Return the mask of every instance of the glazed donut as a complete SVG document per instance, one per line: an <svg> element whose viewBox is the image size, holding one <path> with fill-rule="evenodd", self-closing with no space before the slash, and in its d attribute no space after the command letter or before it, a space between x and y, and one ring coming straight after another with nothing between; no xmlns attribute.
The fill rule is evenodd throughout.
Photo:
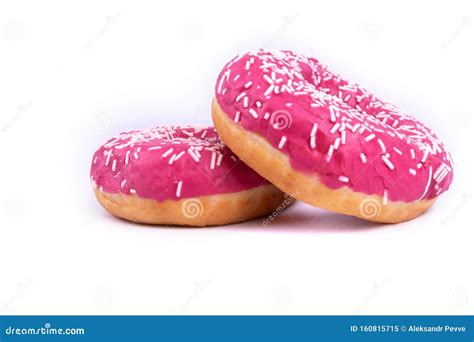
<svg viewBox="0 0 474 342"><path fill-rule="evenodd" d="M283 193L241 162L220 140L213 127L189 126L173 126L124 132L106 141L94 154L91 169L91 180L96 197L102 206L113 215L135 222L151 224L197 226L219 225L243 221L268 214L277 209L283 202L288 200Z"/></svg>
<svg viewBox="0 0 474 342"><path fill-rule="evenodd" d="M382 101L360 86L345 80L315 59L288 51L268 51L260 49L237 56L224 67L217 79L212 110L213 120L218 133L225 143L248 165L279 188L297 199L321 208L373 221L392 223L409 220L419 215L432 205L438 196L449 188L453 178L452 161L443 144L429 128L391 104Z"/></svg>

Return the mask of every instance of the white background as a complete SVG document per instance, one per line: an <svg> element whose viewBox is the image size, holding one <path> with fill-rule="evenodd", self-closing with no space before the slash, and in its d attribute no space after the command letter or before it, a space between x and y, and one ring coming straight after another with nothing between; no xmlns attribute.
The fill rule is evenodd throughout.
<svg viewBox="0 0 474 342"><path fill-rule="evenodd" d="M474 9L471 1L428 2L334 1L215 1L113 1L43 2L3 1L0 6L0 314L435 314L470 314L474 313L473 228L473 111ZM450 148L455 162L455 179L452 186L426 214L409 223L382 226L323 211L298 203L265 229L260 219L240 225L201 229L152 228L128 223L112 218L95 201L89 184L89 168L92 154L104 139L121 131L172 123L210 123L210 103L217 75L224 63L241 51L257 47L290 49L316 57L344 76L359 83L416 116L434 129Z"/></svg>

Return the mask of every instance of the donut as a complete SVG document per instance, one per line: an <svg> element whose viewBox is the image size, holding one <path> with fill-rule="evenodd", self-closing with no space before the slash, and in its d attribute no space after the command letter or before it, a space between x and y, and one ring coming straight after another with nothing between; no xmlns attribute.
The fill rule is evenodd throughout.
<svg viewBox="0 0 474 342"><path fill-rule="evenodd" d="M218 133L226 145L249 166L283 191L300 200L317 207L375 222L396 223L412 219L424 212L434 203L438 196L449 188L453 178L453 163L449 153L433 131L416 119L393 105L381 100L358 84L347 81L314 58L308 57L289 51L260 50L240 54L225 65L217 79L212 107L213 121Z"/></svg>
<svg viewBox="0 0 474 342"><path fill-rule="evenodd" d="M288 201L284 193L264 179L248 167L223 144L213 127L188 125L184 126L158 127L122 133L108 140L94 153L90 173L94 193L100 204L113 215L134 222L149 224L191 226L199 227L234 223L269 214L277 209L284 201Z"/></svg>

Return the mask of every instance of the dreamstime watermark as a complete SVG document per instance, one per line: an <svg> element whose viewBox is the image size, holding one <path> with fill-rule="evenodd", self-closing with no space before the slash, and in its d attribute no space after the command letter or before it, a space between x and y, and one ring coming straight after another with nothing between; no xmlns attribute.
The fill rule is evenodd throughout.
<svg viewBox="0 0 474 342"><path fill-rule="evenodd" d="M353 311L353 314L357 314L359 312L371 301L372 301L375 296L388 284L389 280L387 279L383 279L382 281L378 282L374 282L369 292L363 299L359 304Z"/></svg>
<svg viewBox="0 0 474 342"><path fill-rule="evenodd" d="M449 113L449 120L455 129L466 129L470 126L471 120L471 115L468 111L461 109L457 109L452 111Z"/></svg>
<svg viewBox="0 0 474 342"><path fill-rule="evenodd" d="M472 194L467 194L465 193L461 195L461 199L451 212L445 218L441 219L441 226L444 226L457 215L459 211L460 211L470 202L472 198Z"/></svg>
<svg viewBox="0 0 474 342"><path fill-rule="evenodd" d="M16 288L14 294L10 297L4 302L2 307L3 309L7 309L11 307L15 302L21 298L26 291L33 283L33 279L31 277L26 280L26 281L18 283Z"/></svg>
<svg viewBox="0 0 474 342"><path fill-rule="evenodd" d="M299 191L297 190L290 195L284 194L284 199L280 205L266 218L262 221L262 226L266 227L272 222L276 219L277 216L292 204L293 204L295 200L295 196L297 195Z"/></svg>
<svg viewBox="0 0 474 342"><path fill-rule="evenodd" d="M445 48L457 39L463 31L465 31L468 26L471 23L472 17L462 16L461 18L461 22L454 32L452 32L448 37L448 38L441 43L441 48Z"/></svg>
<svg viewBox="0 0 474 342"><path fill-rule="evenodd" d="M181 311L188 307L198 296L202 294L212 281L212 279L209 279L203 282L196 282L194 288L192 292L186 299L183 303L183 304L178 307L178 311Z"/></svg>
<svg viewBox="0 0 474 342"><path fill-rule="evenodd" d="M3 331L7 335L14 335L12 336L19 335L85 335L85 328L53 328L50 323L45 323L44 326L33 328L26 328L22 327L22 328L9 326Z"/></svg>
<svg viewBox="0 0 474 342"><path fill-rule="evenodd" d="M1 132L7 132L16 122L22 118L31 107L32 105L32 101L30 100L25 103L18 106L16 111L14 114L0 129Z"/></svg>
<svg viewBox="0 0 474 342"><path fill-rule="evenodd" d="M121 12L117 13L112 16L107 16L104 24L99 31L90 38L84 45L85 48L91 48L97 41L101 39L105 33L111 29L111 28L117 21L121 16Z"/></svg>
<svg viewBox="0 0 474 342"><path fill-rule="evenodd" d="M15 22L11 21L11 22L6 23L3 28L3 35L6 40L10 42L16 42L24 39L26 35L26 31L24 26L23 24L19 22Z"/></svg>
<svg viewBox="0 0 474 342"><path fill-rule="evenodd" d="M270 120L270 124L274 129L278 130L282 130L291 127L292 123L292 117L290 113L288 111L284 110L275 110L271 115Z"/></svg>
<svg viewBox="0 0 474 342"><path fill-rule="evenodd" d="M94 128L98 130L102 130L106 129L111 126L112 122L112 115L108 113L102 112L94 115L92 122Z"/></svg>
<svg viewBox="0 0 474 342"><path fill-rule="evenodd" d="M275 39L283 35L285 31L287 31L290 26L297 20L300 15L300 12L295 12L294 14L283 16L283 21L271 35L264 43L264 46L272 44Z"/></svg>
<svg viewBox="0 0 474 342"><path fill-rule="evenodd" d="M191 198L183 201L181 208L181 213L182 211L183 216L189 219L194 219L201 216L204 212L204 208L203 204L199 199L195 198Z"/></svg>
<svg viewBox="0 0 474 342"><path fill-rule="evenodd" d="M463 287L459 287L454 289L451 291L451 301L455 306L460 307L465 307L469 305L471 300L470 297L470 293L468 289Z"/></svg>
<svg viewBox="0 0 474 342"><path fill-rule="evenodd" d="M25 212L25 209L26 205L24 200L19 198L11 198L2 202L2 210L5 217L9 219L18 219L24 216Z"/></svg>
<svg viewBox="0 0 474 342"><path fill-rule="evenodd" d="M112 304L113 300L113 292L111 288L107 287L97 287L92 298L92 301L96 304L100 306L108 306Z"/></svg>
<svg viewBox="0 0 474 342"><path fill-rule="evenodd" d="M181 31L183 40L189 42L198 41L203 39L205 35L205 26L200 22L195 21L190 19L191 20L186 20L183 24Z"/></svg>
<svg viewBox="0 0 474 342"><path fill-rule="evenodd" d="M109 209L114 203L118 202L120 198L120 194L119 193L115 193L111 195L110 198L106 198L104 202L104 205L106 209Z"/></svg>
<svg viewBox="0 0 474 342"><path fill-rule="evenodd" d="M275 304L279 306L289 306L293 300L293 292L290 288L282 286L283 287L277 287L273 289L272 294L272 299Z"/></svg>
<svg viewBox="0 0 474 342"><path fill-rule="evenodd" d="M361 23L359 27L359 31L361 38L371 42L374 42L380 39L381 33L382 30L380 25L377 21L373 20L368 20L368 21Z"/></svg>
<svg viewBox="0 0 474 342"><path fill-rule="evenodd" d="M360 202L359 207L359 212L362 217L366 219L371 219L376 217L380 215L382 210L381 202L377 200L369 197Z"/></svg>

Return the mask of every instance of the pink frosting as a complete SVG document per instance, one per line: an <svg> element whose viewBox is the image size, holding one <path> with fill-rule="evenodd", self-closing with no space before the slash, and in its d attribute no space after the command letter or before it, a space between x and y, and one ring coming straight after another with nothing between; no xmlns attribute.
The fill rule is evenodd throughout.
<svg viewBox="0 0 474 342"><path fill-rule="evenodd" d="M225 146L217 135L213 127L187 126L173 126L131 131L119 134L106 142L94 153L91 169L91 180L95 188L111 193L136 194L141 197L161 201L169 199L174 200L216 194L232 193L252 188L269 183L242 162Z"/></svg>
<svg viewBox="0 0 474 342"><path fill-rule="evenodd" d="M327 186L334 189L346 186L354 191L383 196L384 200L412 202L435 197L448 189L453 177L451 158L443 144L429 128L391 104L384 102L360 86L343 79L313 58L306 57L289 51L273 51L257 50L237 56L227 64L218 77L215 90L216 99L225 113L243 128L263 136L275 148L287 155L294 169L317 176Z"/></svg>

